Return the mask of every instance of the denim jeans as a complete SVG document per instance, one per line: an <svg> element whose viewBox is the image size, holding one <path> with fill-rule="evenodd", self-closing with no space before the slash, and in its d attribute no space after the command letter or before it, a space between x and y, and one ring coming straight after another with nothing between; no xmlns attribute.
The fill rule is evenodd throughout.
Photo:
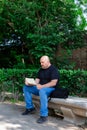
<svg viewBox="0 0 87 130"><path fill-rule="evenodd" d="M51 87L46 87L45 89L45 87L39 90L39 88L38 90L36 86L29 86L25 85L23 88L24 95L25 99L26 107L28 109L35 107L34 106L32 99L32 94L39 96L40 96L40 116L48 116L48 97L50 94L55 88Z"/></svg>

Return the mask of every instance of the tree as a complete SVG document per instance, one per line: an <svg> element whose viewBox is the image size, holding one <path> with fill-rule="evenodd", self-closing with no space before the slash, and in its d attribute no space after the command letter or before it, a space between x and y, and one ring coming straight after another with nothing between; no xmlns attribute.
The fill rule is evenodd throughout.
<svg viewBox="0 0 87 130"><path fill-rule="evenodd" d="M23 58L27 66L29 64L35 65L33 64L38 65L38 60L41 56L45 54L49 56L54 60L56 52L59 46L61 46L65 48L69 48L71 49L80 46L82 46L82 41L84 44L83 38L83 34L86 33L82 30L79 30L82 28L77 27L77 22L78 12L78 7L74 2L74 0L64 0L66 1L58 0L41 0L43 1L35 0L29 0L31 1L23 0L6 0L1 2L2 7L0 11L0 28L1 32L0 35L1 43L3 38L10 38L11 36L11 34L15 34L21 37L22 40L24 44L23 43L22 57L20 53L19 56ZM16 61L17 62L20 60Z"/></svg>

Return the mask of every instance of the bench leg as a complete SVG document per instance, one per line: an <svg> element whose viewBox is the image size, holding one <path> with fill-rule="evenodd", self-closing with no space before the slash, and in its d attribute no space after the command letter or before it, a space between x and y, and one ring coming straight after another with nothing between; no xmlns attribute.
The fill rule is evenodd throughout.
<svg viewBox="0 0 87 130"><path fill-rule="evenodd" d="M61 107L61 111L63 112L65 122L66 121L68 121L77 125L80 125L85 124L86 118L84 117L79 116L75 115L71 109L63 107Z"/></svg>

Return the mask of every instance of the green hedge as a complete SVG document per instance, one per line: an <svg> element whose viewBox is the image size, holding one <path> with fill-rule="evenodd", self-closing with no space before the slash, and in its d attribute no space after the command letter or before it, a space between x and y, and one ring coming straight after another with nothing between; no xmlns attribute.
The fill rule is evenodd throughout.
<svg viewBox="0 0 87 130"><path fill-rule="evenodd" d="M67 87L69 89L70 93L70 95L75 95L83 97L87 97L87 71L81 70L60 70L60 86L65 87Z"/></svg>
<svg viewBox="0 0 87 130"><path fill-rule="evenodd" d="M29 69L0 69L0 92L5 91L17 93L22 93L22 88L24 84L24 81L25 77L34 77L35 79L38 69L31 69L33 70ZM81 70L59 70L60 74L60 87L64 87L69 89L70 93L70 95L74 95L83 97L87 97L87 71Z"/></svg>

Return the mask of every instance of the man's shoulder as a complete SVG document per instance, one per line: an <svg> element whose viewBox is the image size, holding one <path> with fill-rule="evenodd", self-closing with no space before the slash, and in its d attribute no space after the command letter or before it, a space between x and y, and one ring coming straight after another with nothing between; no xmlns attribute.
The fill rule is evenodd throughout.
<svg viewBox="0 0 87 130"><path fill-rule="evenodd" d="M58 68L56 66L52 65L49 67L52 69L58 70Z"/></svg>
<svg viewBox="0 0 87 130"><path fill-rule="evenodd" d="M51 72L56 74L59 75L59 71L57 67L53 65L51 67Z"/></svg>

